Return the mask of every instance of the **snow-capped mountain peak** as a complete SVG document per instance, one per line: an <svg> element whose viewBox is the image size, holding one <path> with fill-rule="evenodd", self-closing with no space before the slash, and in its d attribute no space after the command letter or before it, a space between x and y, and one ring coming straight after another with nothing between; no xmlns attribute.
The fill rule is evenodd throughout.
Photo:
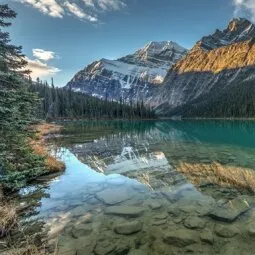
<svg viewBox="0 0 255 255"><path fill-rule="evenodd" d="M168 67L172 65L179 59L184 55L187 53L187 49L186 49L174 42L170 41L166 41L158 42L152 41L144 46L144 47L135 52L134 54L128 55L120 59L119 60L127 63L146 66L155 67L158 65L167 65Z"/></svg>
<svg viewBox="0 0 255 255"><path fill-rule="evenodd" d="M89 65L83 70L77 73L71 81L66 85L73 89L84 93L102 98L106 97L111 99L118 100L125 97L128 100L140 100L144 98L148 98L157 85L162 83L169 68L187 53L187 50L176 43L169 41L164 41L162 42L151 42L135 52L122 58L115 60L102 59Z"/></svg>
<svg viewBox="0 0 255 255"><path fill-rule="evenodd" d="M184 51L186 50L186 49L176 43L172 41L165 41L159 42L151 41L150 43L145 45L146 46L139 51L141 51L150 53L156 55L154 54L158 54L163 51L168 50Z"/></svg>

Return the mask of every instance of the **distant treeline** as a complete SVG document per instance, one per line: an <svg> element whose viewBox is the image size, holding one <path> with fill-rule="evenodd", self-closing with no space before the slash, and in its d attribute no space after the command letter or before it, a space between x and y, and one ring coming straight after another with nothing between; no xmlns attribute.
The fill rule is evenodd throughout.
<svg viewBox="0 0 255 255"><path fill-rule="evenodd" d="M37 92L41 99L41 103L37 113L39 118L48 120L66 118L113 118L128 119L137 118L139 119L154 118L156 117L155 112L151 109L145 106L143 102L129 103L125 103L122 98L119 102L103 100L90 96L84 94L80 92L75 92L69 89L55 87L52 79L51 86L47 82L43 82L38 79L35 83L29 78L30 88L30 92Z"/></svg>

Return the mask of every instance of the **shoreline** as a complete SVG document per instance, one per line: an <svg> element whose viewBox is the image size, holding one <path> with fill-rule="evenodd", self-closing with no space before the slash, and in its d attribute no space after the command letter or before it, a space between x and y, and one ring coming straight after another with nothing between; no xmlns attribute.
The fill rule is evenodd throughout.
<svg viewBox="0 0 255 255"><path fill-rule="evenodd" d="M54 124L55 123L49 123L45 122L45 123L36 124L31 127L32 129L35 133L35 137L30 141L30 145L34 153L35 154L41 156L45 158L45 164L46 168L48 171L47 173L42 175L49 175L58 172L62 172L65 170L65 166L63 162L60 161L51 155L50 154L48 150L47 143L47 136L55 135L56 134L60 132L62 128L62 126Z"/></svg>
<svg viewBox="0 0 255 255"><path fill-rule="evenodd" d="M66 122L79 121L104 121L102 120L109 121L159 121L170 120L175 121L194 120L216 120L235 121L255 121L255 117L253 118L234 118L228 117L224 118L222 117L214 118L192 117L179 118L169 117L159 117L157 118L141 118L143 119L137 118L133 118L131 119L127 118L123 119L117 118L92 118L94 119L88 118L73 118L53 119L48 122L49 123L54 124Z"/></svg>
<svg viewBox="0 0 255 255"><path fill-rule="evenodd" d="M35 255L46 254L41 250L45 249L43 247L42 237L35 239L30 237L35 234L35 238L39 234L36 232L34 233L31 226L28 226L28 230L31 227L31 232L23 229L19 223L23 216L36 206L34 203L29 204L19 201L18 190L11 192L5 189L1 183L0 184L0 243L1 244L0 253L7 254L31 254ZM35 132L33 137L28 142L34 154L35 154L45 159L45 166L48 172L36 177L34 181L39 182L44 182L44 180L40 180L40 178L48 176L50 177L57 174L61 175L65 169L65 164L49 154L47 143L47 136L57 134L62 128L62 126L44 122L46 123L41 123L30 126L30 129ZM20 242L25 239L25 245L20 245ZM22 188L26 188L32 181Z"/></svg>
<svg viewBox="0 0 255 255"><path fill-rule="evenodd" d="M70 122L75 121L104 121L102 120L111 121L117 121L115 120L122 121L152 121L161 120L158 118L142 118L144 119L136 118L103 118L70 118L65 118L61 119L55 119L49 120L49 123L55 124L56 123Z"/></svg>

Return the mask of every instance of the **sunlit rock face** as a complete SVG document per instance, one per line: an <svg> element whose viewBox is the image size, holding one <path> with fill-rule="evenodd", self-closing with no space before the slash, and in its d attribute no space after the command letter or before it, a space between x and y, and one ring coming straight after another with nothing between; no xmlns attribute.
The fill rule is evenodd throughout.
<svg viewBox="0 0 255 255"><path fill-rule="evenodd" d="M78 72L66 86L67 88L100 98L119 101L130 102L144 101L144 103L155 108L158 115L169 116L186 116L187 109L197 108L202 110L205 105L220 97L218 101L222 102L231 93L238 93L239 88L247 86L251 86L255 78L255 26L247 19L238 18L232 20L224 30L217 30L211 35L202 37L190 51L171 41L157 42L152 42L146 45L134 53L115 60L102 59L89 65L84 69ZM247 91L252 90L248 87Z"/></svg>
<svg viewBox="0 0 255 255"><path fill-rule="evenodd" d="M157 109L158 113L163 115L180 114L177 109L183 107L184 105L197 104L198 108L200 102L208 99L208 97L214 97L227 90L231 91L234 86L240 86L255 79L255 70L254 66L255 62L255 26L248 20L239 18L231 21L226 29L222 31L216 30L214 34L204 37L190 50L186 56L173 65L166 76L163 87L158 96L155 96L155 104L160 105Z"/></svg>
<svg viewBox="0 0 255 255"><path fill-rule="evenodd" d="M127 101L150 101L153 105L153 97L157 92L159 87L162 83L169 68L186 54L187 50L176 43L169 41L165 41L161 42L151 42L141 49L140 49L133 54L128 55L117 60L102 59L89 65L84 69L78 72L66 86L67 87L75 91L79 91L96 97L119 101L121 99Z"/></svg>

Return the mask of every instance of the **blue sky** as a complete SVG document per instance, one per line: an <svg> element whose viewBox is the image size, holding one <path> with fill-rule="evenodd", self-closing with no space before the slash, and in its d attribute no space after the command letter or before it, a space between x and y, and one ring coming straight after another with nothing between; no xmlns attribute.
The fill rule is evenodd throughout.
<svg viewBox="0 0 255 255"><path fill-rule="evenodd" d="M115 59L133 52L150 41L172 40L187 48L191 48L201 37L214 32L216 28L223 29L234 16L244 16L255 21L255 5L254 0L0 0L1 3L6 3L17 12L18 16L9 30L12 39L15 44L22 45L29 62L29 66L33 73L33 78L39 76L44 80L54 77L55 83L59 86L63 86L72 78L75 73L93 61L103 58Z"/></svg>

